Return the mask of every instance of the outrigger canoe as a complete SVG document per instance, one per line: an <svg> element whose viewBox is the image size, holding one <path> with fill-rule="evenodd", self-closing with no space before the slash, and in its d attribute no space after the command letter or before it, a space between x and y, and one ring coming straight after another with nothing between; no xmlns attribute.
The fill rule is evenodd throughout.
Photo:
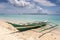
<svg viewBox="0 0 60 40"><path fill-rule="evenodd" d="M8 22L6 22L10 24L19 30L20 31L26 31L31 29L35 29L39 28L44 27L49 23L45 21L46 22L40 22L34 23L36 22L32 23L30 23L19 25L21 24L16 24ZM52 26L50 25L52 27L47 28L43 30L42 31L50 29L56 27L57 25Z"/></svg>

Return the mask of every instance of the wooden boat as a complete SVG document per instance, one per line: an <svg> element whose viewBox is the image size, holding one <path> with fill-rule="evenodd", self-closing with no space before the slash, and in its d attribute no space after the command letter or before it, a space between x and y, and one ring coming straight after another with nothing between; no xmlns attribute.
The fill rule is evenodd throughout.
<svg viewBox="0 0 60 40"><path fill-rule="evenodd" d="M43 27L47 25L47 22L42 22L34 23L30 23L28 24L27 22L27 25L23 24L23 25L11 23L10 22L6 22L12 25L16 28L21 31L26 31L27 30L39 28Z"/></svg>
<svg viewBox="0 0 60 40"><path fill-rule="evenodd" d="M6 22L12 25L20 31L25 31L33 29L42 28L40 27L44 27L49 24L48 23L47 21L44 22L40 22L34 23L36 22L32 23L22 24L23 25L17 24L13 24L15 23ZM53 25L55 26L50 25L51 27L44 29L42 31L50 29L56 27L58 25Z"/></svg>

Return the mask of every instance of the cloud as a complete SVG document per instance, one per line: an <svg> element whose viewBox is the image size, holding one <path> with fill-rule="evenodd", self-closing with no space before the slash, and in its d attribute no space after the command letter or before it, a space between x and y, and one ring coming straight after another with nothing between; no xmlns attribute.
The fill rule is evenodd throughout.
<svg viewBox="0 0 60 40"><path fill-rule="evenodd" d="M22 7L26 7L33 8L34 6L34 4L31 4L31 3L24 0L18 0L20 1L16 0L9 0L9 2L15 6Z"/></svg>
<svg viewBox="0 0 60 40"><path fill-rule="evenodd" d="M9 0L10 3L16 6L20 6L24 7L28 6L29 7L34 7L34 2L36 2L40 4L40 5L47 6L56 6L56 4L49 2L51 1L46 0L27 0L29 1L25 0ZM32 1L32 3L30 2Z"/></svg>
<svg viewBox="0 0 60 40"><path fill-rule="evenodd" d="M10 3L15 6L25 8L34 8L36 10L38 11L36 12L41 11L38 13L47 13L47 10L44 9L36 4L35 2L39 2L38 3L43 5L46 6L55 6L55 5L46 0L9 0Z"/></svg>
<svg viewBox="0 0 60 40"><path fill-rule="evenodd" d="M7 8L7 5L6 7L7 3L0 3L0 10L3 9Z"/></svg>
<svg viewBox="0 0 60 40"><path fill-rule="evenodd" d="M54 3L52 3L46 0L8 0L8 3L6 4L4 3L4 4L0 4L0 7L1 9L0 9L0 13L11 13L11 14L14 14L15 13L15 14L18 14L18 13L48 13L48 11L42 7L41 7L42 4L43 6L56 6ZM37 4L35 2L39 3ZM38 5L38 4L41 4L41 5ZM10 4L12 4L11 6ZM8 4L9 3L9 4ZM21 7L22 7L22 8Z"/></svg>
<svg viewBox="0 0 60 40"><path fill-rule="evenodd" d="M35 7L37 8L31 9L29 8L25 8L15 7L6 3L1 3L0 6L0 13L7 14L15 14L28 13L44 13L42 12L46 13L44 9L42 7L38 6ZM41 12L38 12L39 11Z"/></svg>
<svg viewBox="0 0 60 40"><path fill-rule="evenodd" d="M42 5L47 6L56 6L56 4L49 2L51 1L45 0L35 0L33 1L37 2Z"/></svg>

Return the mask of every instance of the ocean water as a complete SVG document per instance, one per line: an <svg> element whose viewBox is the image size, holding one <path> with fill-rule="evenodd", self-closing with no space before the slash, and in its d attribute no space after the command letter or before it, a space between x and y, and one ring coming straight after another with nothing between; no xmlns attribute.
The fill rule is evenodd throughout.
<svg viewBox="0 0 60 40"><path fill-rule="evenodd" d="M26 23L24 22L30 22L39 21L43 21L48 20L48 21L59 25L60 28L60 15L8 15L4 14L6 15L0 15L0 20L4 20L11 21L22 22Z"/></svg>

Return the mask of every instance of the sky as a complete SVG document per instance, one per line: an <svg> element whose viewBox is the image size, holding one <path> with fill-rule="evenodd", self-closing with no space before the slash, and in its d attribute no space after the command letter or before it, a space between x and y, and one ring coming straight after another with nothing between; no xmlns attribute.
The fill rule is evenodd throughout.
<svg viewBox="0 0 60 40"><path fill-rule="evenodd" d="M60 0L0 0L0 14L16 14L29 13L42 13L55 14L60 14Z"/></svg>

